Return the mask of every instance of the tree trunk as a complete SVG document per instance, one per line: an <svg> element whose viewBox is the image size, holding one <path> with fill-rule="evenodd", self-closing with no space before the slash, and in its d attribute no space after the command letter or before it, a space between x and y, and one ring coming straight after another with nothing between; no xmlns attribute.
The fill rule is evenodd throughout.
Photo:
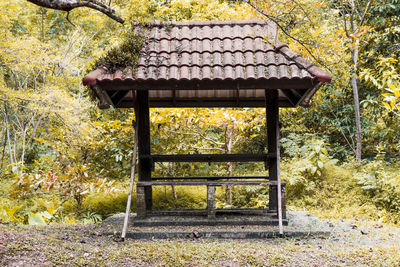
<svg viewBox="0 0 400 267"><path fill-rule="evenodd" d="M4 116L6 128L6 137L5 137L7 140L8 149L10 160L10 164L12 164L14 163L12 150L11 148L10 133L10 129L8 121L8 112L7 107L8 106L4 105L5 116L4 114Z"/></svg>
<svg viewBox="0 0 400 267"><path fill-rule="evenodd" d="M76 200L77 204L77 214L80 215L82 210L82 205L83 199L82 197L79 193L74 195L74 199Z"/></svg>
<svg viewBox="0 0 400 267"><path fill-rule="evenodd" d="M362 142L361 144L362 136L361 129L360 108L357 80L357 66L359 49L358 46L358 41L351 50L352 54L353 66L351 72L351 82L353 91L354 105L355 114L356 130L356 159L359 163L361 161L362 149Z"/></svg>
<svg viewBox="0 0 400 267"><path fill-rule="evenodd" d="M227 130L228 131L227 150L227 154L232 154L233 140L234 130L234 126L232 125L233 126L229 126ZM228 185L226 189L226 195L227 203L231 206L233 201L232 196L232 186L230 185ZM230 162L228 164L228 176L233 176L233 164L234 163Z"/></svg>
<svg viewBox="0 0 400 267"><path fill-rule="evenodd" d="M174 185L171 185L171 187L173 195L175 201L179 200L178 199L177 193L175 188ZM175 166L174 162L171 162L170 165L170 170L174 171L175 170ZM171 175L170 176L174 177L175 175L175 173L174 173Z"/></svg>
<svg viewBox="0 0 400 267"><path fill-rule="evenodd" d="M174 185L171 185L171 187L173 195L175 201L179 200L178 199L177 193L175 188Z"/></svg>

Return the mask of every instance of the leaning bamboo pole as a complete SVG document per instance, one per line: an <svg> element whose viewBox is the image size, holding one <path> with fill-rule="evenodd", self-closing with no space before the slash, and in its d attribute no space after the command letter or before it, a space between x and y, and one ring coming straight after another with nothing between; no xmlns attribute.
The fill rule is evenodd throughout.
<svg viewBox="0 0 400 267"><path fill-rule="evenodd" d="M138 133L137 124L134 120L132 123L134 128L134 147L132 159L132 163L130 179L130 184L127 202L125 215L124 219L124 223L121 236L122 241L124 241L129 221L129 217L131 206L132 197L134 185L135 171L137 155L138 141ZM132 96L135 109L135 115L136 113L136 95L134 90L132 90Z"/></svg>
<svg viewBox="0 0 400 267"><path fill-rule="evenodd" d="M137 128L135 124L135 132L134 137L135 135L134 142L134 147L131 172L130 180L130 184L126 209L125 215L123 228L121 237L123 241L125 238L128 225L130 209L131 207L131 203L134 185L135 171L136 162L137 154L137 147L138 139Z"/></svg>

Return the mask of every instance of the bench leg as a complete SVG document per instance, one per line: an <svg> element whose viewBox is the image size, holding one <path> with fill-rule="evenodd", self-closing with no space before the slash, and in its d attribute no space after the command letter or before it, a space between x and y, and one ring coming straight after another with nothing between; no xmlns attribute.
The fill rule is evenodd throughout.
<svg viewBox="0 0 400 267"><path fill-rule="evenodd" d="M215 196L215 191L216 187L214 186L207 186L207 206L208 218L210 219L214 219L216 214Z"/></svg>
<svg viewBox="0 0 400 267"><path fill-rule="evenodd" d="M282 209L282 218L285 219L286 219L286 186L287 185L283 184L281 186L281 193L282 191L281 195L282 207L281 205Z"/></svg>
<svg viewBox="0 0 400 267"><path fill-rule="evenodd" d="M269 186L270 194L269 192L270 200L269 210L270 212L272 211L277 212L277 205L278 201L277 190L277 186L275 185L271 185ZM282 214L282 218L285 219L286 219L286 190L285 183L283 183L281 184L281 188ZM272 204L271 202L272 199Z"/></svg>
<svg viewBox="0 0 400 267"><path fill-rule="evenodd" d="M136 204L137 210L136 208L138 218L143 218L146 216L146 212L145 193L145 188L142 186L137 186L136 199Z"/></svg>
<svg viewBox="0 0 400 267"><path fill-rule="evenodd" d="M275 185L270 185L269 188L269 207L268 207L270 211L277 211L277 204L278 200L277 191L277 186Z"/></svg>

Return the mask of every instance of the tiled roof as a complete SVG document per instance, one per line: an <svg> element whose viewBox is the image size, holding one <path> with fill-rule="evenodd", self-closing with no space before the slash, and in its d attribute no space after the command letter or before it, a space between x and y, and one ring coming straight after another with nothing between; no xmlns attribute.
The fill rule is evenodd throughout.
<svg viewBox="0 0 400 267"><path fill-rule="evenodd" d="M287 46L275 40L276 27L270 22L260 21L213 21L211 22L155 22L137 25L136 31L146 35L147 40L142 49L138 64L132 69L119 70L114 73L107 73L107 69L101 68L87 75L84 79L84 84L103 86L106 90L112 87L116 90L138 89L157 90L225 90L272 89L299 90L300 95L315 87L321 82L330 82L331 76L326 72L317 67L290 50ZM300 103L292 103L296 105Z"/></svg>

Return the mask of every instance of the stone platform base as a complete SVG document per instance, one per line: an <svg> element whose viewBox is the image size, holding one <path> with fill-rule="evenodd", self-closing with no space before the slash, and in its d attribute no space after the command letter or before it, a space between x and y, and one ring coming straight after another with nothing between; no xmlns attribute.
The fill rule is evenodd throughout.
<svg viewBox="0 0 400 267"><path fill-rule="evenodd" d="M234 216L218 216L214 219L210 219L200 216L182 216L178 217L170 216L153 216L143 219L136 218L135 214L131 214L131 222L126 237L136 239L166 239L175 238L186 239L209 238L232 239L258 239L279 237L279 233L277 223L277 219L272 215L262 216L258 215ZM330 230L329 224L320 221L315 217L305 212L288 212L286 221L284 219L284 237L296 237L313 236L330 235ZM122 229L124 214L118 214L103 220L104 234L111 234L120 233Z"/></svg>
<svg viewBox="0 0 400 267"><path fill-rule="evenodd" d="M144 218L140 218L132 217L131 220L133 226L141 227L170 226L239 226L262 225L278 225L278 221L277 216L272 214L254 215L222 214L218 214L213 218L208 218L207 216L195 215L190 216L190 215L179 216L167 215L151 215ZM284 225L288 225L288 220L284 218L283 223Z"/></svg>
<svg viewBox="0 0 400 267"><path fill-rule="evenodd" d="M203 231L181 232L131 232L127 233L126 237L134 239L198 239L202 238L213 239L255 239L276 238L280 237L278 230L268 229L270 230L256 231L214 231ZM285 238L292 238L308 236L309 235L301 231L286 231L282 237ZM317 236L326 235L329 233L323 232L315 232L310 236Z"/></svg>

